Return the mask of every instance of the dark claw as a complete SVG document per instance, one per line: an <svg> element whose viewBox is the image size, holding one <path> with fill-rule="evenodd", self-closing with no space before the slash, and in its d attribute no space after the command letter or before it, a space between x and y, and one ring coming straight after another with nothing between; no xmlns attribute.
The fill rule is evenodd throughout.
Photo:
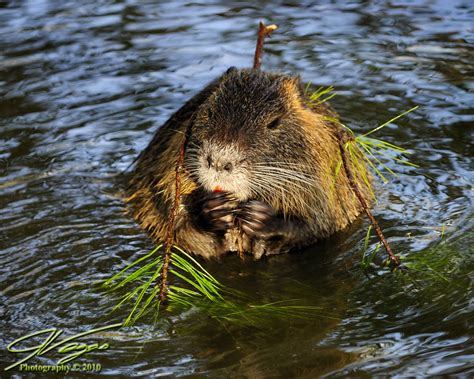
<svg viewBox="0 0 474 379"><path fill-rule="evenodd" d="M219 210L215 210L208 213L208 218L214 220L219 221L223 221L229 223L233 223L234 217L234 213L236 213L232 210L225 209L221 209Z"/></svg>
<svg viewBox="0 0 474 379"><path fill-rule="evenodd" d="M237 205L236 199L227 193L213 193L208 196L207 200L204 201L203 207L203 211L210 211L222 208L231 208L229 207L235 208Z"/></svg>
<svg viewBox="0 0 474 379"><path fill-rule="evenodd" d="M201 218L204 222L204 224L208 229L216 231L225 231L234 225L234 222L236 210L239 204L235 198L228 193L219 192L221 193L211 193L204 199L202 205Z"/></svg>
<svg viewBox="0 0 474 379"><path fill-rule="evenodd" d="M274 209L269 205L265 203L255 200L253 200L248 202L245 206L245 210L251 212L255 214L265 214L269 216L274 216L275 214Z"/></svg>
<svg viewBox="0 0 474 379"><path fill-rule="evenodd" d="M240 224L242 229L247 235L252 236L256 236L259 232L265 228L265 224L259 221L254 221L252 222L244 220L241 220L241 224Z"/></svg>
<svg viewBox="0 0 474 379"><path fill-rule="evenodd" d="M242 210L238 214L238 219L241 227L244 232L250 236L254 236L258 235L263 231L264 231L272 219L276 215L272 207L260 201L253 200L243 205Z"/></svg>

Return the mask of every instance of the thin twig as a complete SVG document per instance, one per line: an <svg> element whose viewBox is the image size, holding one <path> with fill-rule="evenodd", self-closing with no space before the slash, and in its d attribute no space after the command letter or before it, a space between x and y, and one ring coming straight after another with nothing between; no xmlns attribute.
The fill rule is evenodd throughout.
<svg viewBox="0 0 474 379"><path fill-rule="evenodd" d="M269 35L275 30L279 27L278 26L273 24L268 26L265 26L263 22L259 22L259 29L258 36L255 53L254 58L253 68L256 69L260 69L261 64L261 60L263 52L263 46L265 37Z"/></svg>
<svg viewBox="0 0 474 379"><path fill-rule="evenodd" d="M350 185L353 191L357 197L361 205L368 217L372 225L372 226L388 254L391 263L396 267L400 266L400 261L398 257L393 253L388 242L385 238L381 229L378 224L378 223L372 214L355 180L348 162L345 149L345 144L347 137L343 131L339 130L337 134L338 141L343 164L344 169L346 173Z"/></svg>
<svg viewBox="0 0 474 379"><path fill-rule="evenodd" d="M164 256L161 277L160 288L158 296L161 304L166 304L169 290L168 287L168 275L171 258L171 249L173 244L174 236L175 222L179 207L180 201L181 184L180 171L184 161L185 149L187 142L187 134L185 134L181 145L178 158L175 169L175 196L173 205L170 214L167 226L166 235L164 243Z"/></svg>

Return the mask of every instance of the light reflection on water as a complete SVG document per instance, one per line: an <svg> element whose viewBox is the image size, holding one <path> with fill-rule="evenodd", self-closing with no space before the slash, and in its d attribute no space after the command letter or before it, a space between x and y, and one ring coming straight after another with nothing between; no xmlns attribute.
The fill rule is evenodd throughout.
<svg viewBox="0 0 474 379"><path fill-rule="evenodd" d="M211 377L234 376L262 377L279 376L311 377L328 373L336 377L365 374L429 375L472 372L472 270L472 102L472 28L473 8L469 1L363 2L303 2L208 2L204 3L109 1L98 2L38 1L0 1L0 256L1 270L0 318L2 346L32 330L58 326L71 334L124 319L127 309L109 315L118 298L103 294L90 283L109 277L138 255L153 248L150 240L123 211L120 173L127 168L161 123L198 89L230 66L246 67L252 62L257 20L264 18L281 26L266 44L264 68L301 74L304 81L335 86L339 95L332 101L345 123L357 130L367 130L418 104L421 109L383 130L383 138L410 148L416 169L392 163L390 167L400 174L387 185L378 185L379 203L374 209L395 250L407 257L421 257L421 271L405 277L379 270L366 277L358 267L366 223L355 225L347 235L298 254L243 264L233 257L205 266L228 285L253 295L255 302L299 298L324 309L332 316L318 322L288 319L263 320L260 329L218 323L197 310L166 314L156 329L146 322L132 329L109 334L112 348L106 353L91 353L89 360L103 364L102 375L186 375L202 372ZM2 353L2 363L12 363L13 357Z"/></svg>

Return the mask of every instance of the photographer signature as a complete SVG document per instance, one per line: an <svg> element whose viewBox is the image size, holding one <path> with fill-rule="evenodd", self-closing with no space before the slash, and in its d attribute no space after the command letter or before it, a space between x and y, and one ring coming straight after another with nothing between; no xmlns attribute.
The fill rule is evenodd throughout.
<svg viewBox="0 0 474 379"><path fill-rule="evenodd" d="M79 338L103 331L121 327L123 324L115 324L94 329L71 336L60 341L57 341L58 338L64 331L56 328L46 329L34 332L19 338L10 343L7 347L7 350L12 353L21 353L32 352L28 356L5 368L5 371L12 369L36 356L42 356L51 351L55 351L61 354L68 354L56 362L57 365L61 365L76 359L81 356L92 351L99 350L105 350L109 348L109 344L105 343L101 344L97 343L88 344L75 341ZM45 336L44 340L37 345L20 348L14 348L21 343L43 335Z"/></svg>

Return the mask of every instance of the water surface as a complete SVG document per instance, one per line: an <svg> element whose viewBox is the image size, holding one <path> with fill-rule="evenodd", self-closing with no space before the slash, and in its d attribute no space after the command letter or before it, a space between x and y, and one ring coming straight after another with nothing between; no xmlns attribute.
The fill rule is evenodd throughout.
<svg viewBox="0 0 474 379"><path fill-rule="evenodd" d="M257 20L278 23L280 29L267 41L263 68L302 75L303 80L322 85L334 85L338 93L332 102L344 122L358 132L366 131L418 104L420 109L380 131L379 137L409 149L418 169L391 162L388 166L399 174L387 184L377 183L378 203L373 209L395 251L418 266L407 275L396 275L378 266L365 273L360 266L367 221L363 219L342 236L299 253L257 262L240 262L235 256L205 266L227 285L247 293L256 303L296 298L323 310L312 320L271 317L254 326L217 322L198 310L165 313L155 328L148 319L134 327L101 336L112 345L108 351L90 354L83 360L102 364L102 372L75 376L129 376L284 377L410 375L474 374L473 236L472 158L473 88L473 28L474 8L471 1L360 1L290 2L208 1L204 2L102 1L0 1L0 338L2 368L16 359L4 346L28 332L53 327L63 328L68 335L121 321L127 316L127 308L110 314L119 297L105 294L91 284L107 277L153 247L153 243L127 214L120 195L120 175L149 141L158 126L199 89L230 66L247 67L252 63ZM30 363L52 364L51 356ZM377 246L377 239L370 239L369 252Z"/></svg>

